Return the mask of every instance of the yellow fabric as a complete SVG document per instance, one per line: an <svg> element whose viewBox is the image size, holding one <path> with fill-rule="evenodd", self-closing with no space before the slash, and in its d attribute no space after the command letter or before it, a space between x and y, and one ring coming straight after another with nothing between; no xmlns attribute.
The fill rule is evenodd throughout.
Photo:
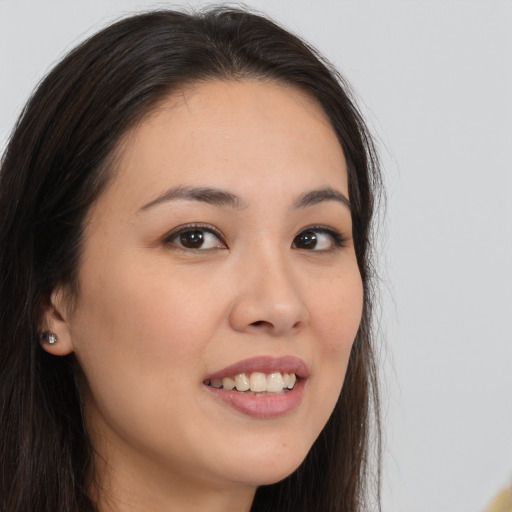
<svg viewBox="0 0 512 512"><path fill-rule="evenodd" d="M489 506L484 512L512 512L512 487L504 490L493 500Z"/></svg>

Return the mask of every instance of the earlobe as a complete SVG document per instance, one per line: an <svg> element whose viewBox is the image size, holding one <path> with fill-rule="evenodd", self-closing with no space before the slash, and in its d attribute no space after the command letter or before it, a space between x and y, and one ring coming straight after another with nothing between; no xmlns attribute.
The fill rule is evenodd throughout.
<svg viewBox="0 0 512 512"><path fill-rule="evenodd" d="M69 307L67 296L61 286L53 291L46 304L41 315L40 331L40 343L42 348L47 352L53 355L61 356L70 354L74 349L71 338L68 313Z"/></svg>
<svg viewBox="0 0 512 512"><path fill-rule="evenodd" d="M51 345L57 342L57 336L53 333L49 331L45 331L41 334L41 338L42 342L46 342L50 344Z"/></svg>

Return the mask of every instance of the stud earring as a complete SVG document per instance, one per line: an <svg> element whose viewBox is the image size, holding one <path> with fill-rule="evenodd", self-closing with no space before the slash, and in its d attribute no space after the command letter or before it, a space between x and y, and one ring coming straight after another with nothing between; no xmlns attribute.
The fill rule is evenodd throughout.
<svg viewBox="0 0 512 512"><path fill-rule="evenodd" d="M41 338L44 342L45 341L50 344L54 344L57 340L57 336L53 333L49 331L46 331L41 334Z"/></svg>

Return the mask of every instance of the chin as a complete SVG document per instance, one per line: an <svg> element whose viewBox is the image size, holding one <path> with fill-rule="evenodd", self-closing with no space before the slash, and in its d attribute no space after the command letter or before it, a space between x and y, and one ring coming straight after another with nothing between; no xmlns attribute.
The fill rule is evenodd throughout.
<svg viewBox="0 0 512 512"><path fill-rule="evenodd" d="M246 453L243 458L243 463L236 463L237 472L239 481L245 483L257 486L274 484L286 478L294 472L302 463L307 455L309 448L298 447L282 444L277 448L270 443L266 445L267 449L258 453Z"/></svg>

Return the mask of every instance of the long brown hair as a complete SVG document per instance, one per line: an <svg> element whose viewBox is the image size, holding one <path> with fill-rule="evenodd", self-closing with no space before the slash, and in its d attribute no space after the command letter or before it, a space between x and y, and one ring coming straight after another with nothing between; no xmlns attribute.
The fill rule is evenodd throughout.
<svg viewBox="0 0 512 512"><path fill-rule="evenodd" d="M379 477L380 470L370 471L372 431L375 435L378 464L380 445L376 366L372 343L373 271L370 257L372 224L375 202L380 186L379 170L372 139L340 75L306 43L264 17L241 10L216 7L193 15L167 10L139 14L114 23L77 47L47 75L26 105L9 142L1 164L0 191L0 511L4 512L95 512L86 488L86 476L93 470L91 448L83 422L73 356L55 358L40 349L38 327L41 309L57 284L74 285L80 262L84 216L113 174L112 158L120 137L176 87L211 78L233 80L249 77L291 84L309 93L323 107L339 140L347 162L356 255L364 287L364 312L352 350L343 390L330 419L301 466L284 481L258 488L252 510L256 512L355 512L365 509L373 475Z"/></svg>

